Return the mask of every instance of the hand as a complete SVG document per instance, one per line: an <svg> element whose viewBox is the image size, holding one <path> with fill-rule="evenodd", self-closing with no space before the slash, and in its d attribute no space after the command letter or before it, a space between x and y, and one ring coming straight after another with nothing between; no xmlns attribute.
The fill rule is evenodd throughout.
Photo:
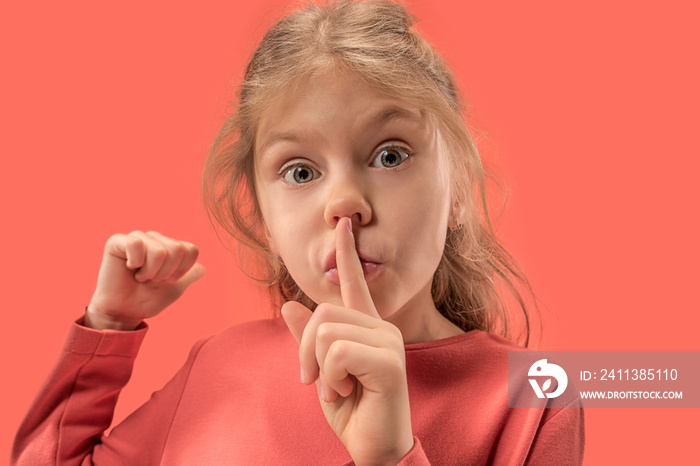
<svg viewBox="0 0 700 466"><path fill-rule="evenodd" d="M381 319L373 303L356 249L350 219L343 217L336 226L336 261L344 307L325 303L319 304L314 312L297 302L287 302L282 308L282 314L291 332L299 344L299 355L303 383L310 384L315 381L322 409L331 427L347 449L356 464L397 464L413 447L405 363L405 351L401 332L396 326Z"/></svg>
<svg viewBox="0 0 700 466"><path fill-rule="evenodd" d="M116 234L109 238L106 245L95 292L86 312L85 325L97 329L133 330L146 318L153 317L179 298L189 285L203 276L205 272L204 266L196 262L199 250L193 244L168 238L156 232L146 232L135 231L127 235Z"/></svg>

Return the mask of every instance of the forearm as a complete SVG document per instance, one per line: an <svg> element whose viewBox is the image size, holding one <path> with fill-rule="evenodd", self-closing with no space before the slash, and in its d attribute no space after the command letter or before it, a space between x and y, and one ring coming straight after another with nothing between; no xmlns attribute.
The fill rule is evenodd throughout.
<svg viewBox="0 0 700 466"><path fill-rule="evenodd" d="M42 387L28 414L21 425L15 440L12 456L12 464L80 464L85 457L89 456L103 433L111 424L114 409L119 393L130 377L134 360L146 331L145 324L133 332L97 331L81 326L82 318L73 325L57 363Z"/></svg>

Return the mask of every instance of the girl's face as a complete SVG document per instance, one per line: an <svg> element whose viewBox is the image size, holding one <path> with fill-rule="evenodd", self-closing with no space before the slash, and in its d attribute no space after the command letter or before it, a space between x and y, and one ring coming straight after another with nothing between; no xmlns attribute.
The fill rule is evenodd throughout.
<svg viewBox="0 0 700 466"><path fill-rule="evenodd" d="M324 74L316 74L285 95L263 114L256 136L255 155L255 186L271 249L280 256L295 282L316 303L326 302L343 305L335 268L335 226L342 216L352 217L357 250L362 261L366 280L379 314L399 327L405 333L432 325L440 316L434 306L430 291L433 276L443 253L450 211L449 172L446 151L438 132L423 113L404 102L375 91L354 75L334 70Z"/></svg>

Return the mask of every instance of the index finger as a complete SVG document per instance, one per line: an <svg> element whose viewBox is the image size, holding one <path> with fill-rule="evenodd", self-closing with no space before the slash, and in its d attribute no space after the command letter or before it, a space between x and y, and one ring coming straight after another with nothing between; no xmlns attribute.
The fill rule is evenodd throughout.
<svg viewBox="0 0 700 466"><path fill-rule="evenodd" d="M374 304L364 276L361 262L356 249L351 220L349 217L343 217L338 221L335 231L336 253L336 264L340 285L342 301L345 307L357 310L366 314L380 318Z"/></svg>

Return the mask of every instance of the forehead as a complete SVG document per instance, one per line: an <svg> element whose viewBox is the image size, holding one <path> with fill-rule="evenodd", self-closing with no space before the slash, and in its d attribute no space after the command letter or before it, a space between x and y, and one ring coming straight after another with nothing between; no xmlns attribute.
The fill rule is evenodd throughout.
<svg viewBox="0 0 700 466"><path fill-rule="evenodd" d="M351 73L344 73L337 70L331 70L326 73L319 73L300 80L290 87L262 112L255 138L255 154L264 158L267 149L280 141L288 141L313 139L324 136L317 133L324 128L340 129L351 138L357 138L367 132L387 124L401 124L425 128L429 122L425 112L403 100L379 91L369 85L361 78Z"/></svg>

